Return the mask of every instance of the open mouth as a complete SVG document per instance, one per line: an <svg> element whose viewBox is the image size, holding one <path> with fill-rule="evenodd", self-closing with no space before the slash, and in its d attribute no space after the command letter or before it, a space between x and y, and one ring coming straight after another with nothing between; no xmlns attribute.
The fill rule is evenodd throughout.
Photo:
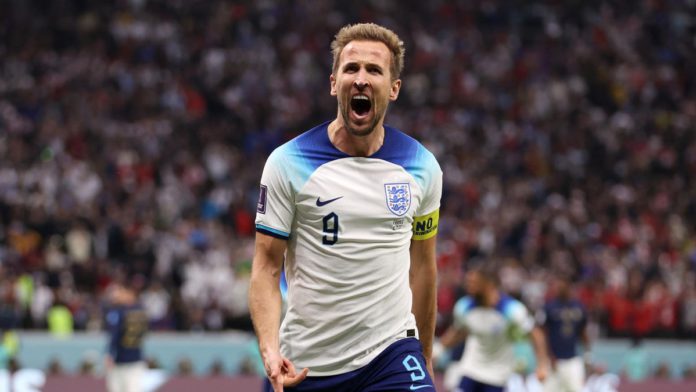
<svg viewBox="0 0 696 392"><path fill-rule="evenodd" d="M361 95L356 95L351 98L351 109L359 116L363 116L370 112L371 107L371 103L370 99L366 95L360 94Z"/></svg>

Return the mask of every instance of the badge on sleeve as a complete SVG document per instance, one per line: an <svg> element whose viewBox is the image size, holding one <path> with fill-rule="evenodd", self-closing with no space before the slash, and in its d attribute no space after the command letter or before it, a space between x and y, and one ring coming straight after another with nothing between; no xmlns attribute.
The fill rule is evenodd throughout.
<svg viewBox="0 0 696 392"><path fill-rule="evenodd" d="M258 198L257 208L257 212L261 214L265 214L266 210L267 200L267 186L262 184L260 187L259 200Z"/></svg>

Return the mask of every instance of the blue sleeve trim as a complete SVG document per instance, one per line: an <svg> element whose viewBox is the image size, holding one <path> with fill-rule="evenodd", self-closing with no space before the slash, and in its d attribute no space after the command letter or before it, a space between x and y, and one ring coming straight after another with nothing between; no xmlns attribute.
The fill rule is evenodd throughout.
<svg viewBox="0 0 696 392"><path fill-rule="evenodd" d="M289 233L286 233L282 231L278 230L259 224L257 224L256 227L256 231L265 234L269 235L273 237L286 240L289 239L290 235Z"/></svg>
<svg viewBox="0 0 696 392"><path fill-rule="evenodd" d="M512 319L514 311L520 308L524 308L524 305L519 301L512 297L506 295L502 295L500 300L497 305L496 308L499 312L503 314L506 319Z"/></svg>
<svg viewBox="0 0 696 392"><path fill-rule="evenodd" d="M454 312L460 316L465 316L470 310L474 308L476 304L471 297L466 296L462 298L457 301L454 308Z"/></svg>

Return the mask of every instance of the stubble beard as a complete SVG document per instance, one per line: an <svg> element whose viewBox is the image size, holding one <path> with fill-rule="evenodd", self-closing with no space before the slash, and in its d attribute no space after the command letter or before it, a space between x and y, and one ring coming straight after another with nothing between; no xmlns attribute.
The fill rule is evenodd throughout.
<svg viewBox="0 0 696 392"><path fill-rule="evenodd" d="M343 121L345 127L348 132L352 135L358 137L364 137L369 135L374 132L376 128L384 114L378 115L376 111L372 122L368 128L364 130L358 130L354 129L351 125L350 118L350 105L344 105L339 102L340 111Z"/></svg>
<svg viewBox="0 0 696 392"><path fill-rule="evenodd" d="M484 291L479 288L479 289L472 292L469 292L469 295L473 298L476 303L480 304L484 304L485 302L486 297L485 296Z"/></svg>

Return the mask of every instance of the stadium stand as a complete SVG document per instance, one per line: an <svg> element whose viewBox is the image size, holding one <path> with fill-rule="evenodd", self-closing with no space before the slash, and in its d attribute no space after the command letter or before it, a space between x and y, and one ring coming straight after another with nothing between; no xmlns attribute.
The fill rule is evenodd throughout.
<svg viewBox="0 0 696 392"><path fill-rule="evenodd" d="M696 2L692 1L415 1L243 1L115 0L103 2L7 0L0 15L0 328L45 329L53 303L65 304L72 313L75 330L102 330L105 289L112 280L134 275L154 330L250 329L246 300L258 181L265 157L274 147L334 114L328 91L331 34L345 23L374 20L397 31L407 44L403 94L387 115L387 123L407 130L436 154L444 170L445 182L439 244L439 327L448 326L468 259L491 256L505 260L501 275L505 288L535 310L544 302L550 270L570 273L600 335L696 338L696 78Z"/></svg>

